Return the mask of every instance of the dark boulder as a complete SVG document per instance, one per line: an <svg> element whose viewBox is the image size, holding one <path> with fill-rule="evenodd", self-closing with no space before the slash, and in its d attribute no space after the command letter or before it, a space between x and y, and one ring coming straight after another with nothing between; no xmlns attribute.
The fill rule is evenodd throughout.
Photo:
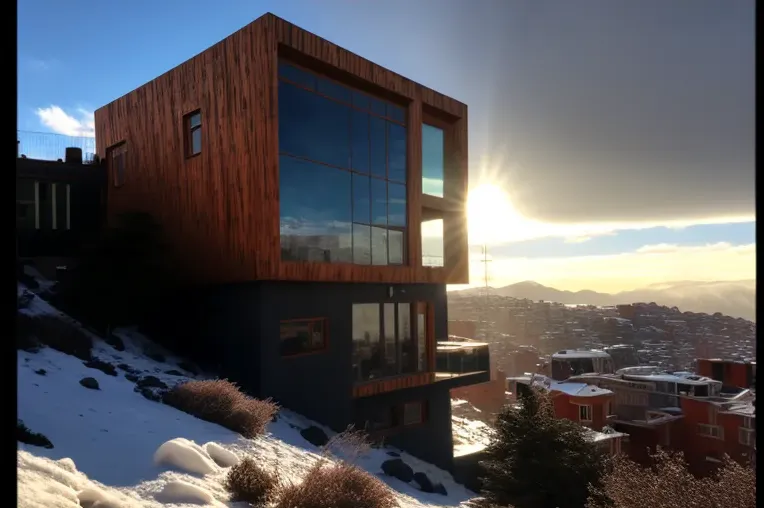
<svg viewBox="0 0 764 508"><path fill-rule="evenodd" d="M321 429L315 426L310 426L306 428L301 430L300 433L303 438L312 444L318 447L325 446L328 442L328 437L325 432Z"/></svg>
<svg viewBox="0 0 764 508"><path fill-rule="evenodd" d="M400 458L386 460L381 467L384 473L389 476L394 477L408 484L414 477L413 469Z"/></svg>

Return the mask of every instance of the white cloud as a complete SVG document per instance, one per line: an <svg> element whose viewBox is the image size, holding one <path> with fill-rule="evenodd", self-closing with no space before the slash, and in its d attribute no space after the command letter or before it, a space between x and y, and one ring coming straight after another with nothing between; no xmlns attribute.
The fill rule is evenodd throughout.
<svg viewBox="0 0 764 508"><path fill-rule="evenodd" d="M76 109L76 116L68 114L60 107L52 104L49 108L38 108L35 112L43 125L56 133L70 136L87 137L95 137L95 128L93 112L80 108Z"/></svg>
<svg viewBox="0 0 764 508"><path fill-rule="evenodd" d="M615 234L619 231L630 230L642 230L660 227L675 229L682 229L690 226L755 222L755 215L745 216L716 216L677 220L662 220L617 222L607 221L584 223L561 223L543 222L523 216L515 207L505 192L493 185L482 185L470 190L468 209L470 243L476 245L484 244L499 245L541 238L562 238L569 243L579 243L588 241L595 237Z"/></svg>
<svg viewBox="0 0 764 508"><path fill-rule="evenodd" d="M648 245L631 252L614 255L587 256L552 258L494 258L490 265L489 284L498 287L524 280L531 280L560 289L575 290L588 289L604 292L615 292L639 288L654 284L681 280L704 281L722 281L756 279L756 244L736 245L720 241L720 243L698 246L683 246L666 244ZM471 279L473 285L483 285L484 268L474 255L471 264Z"/></svg>

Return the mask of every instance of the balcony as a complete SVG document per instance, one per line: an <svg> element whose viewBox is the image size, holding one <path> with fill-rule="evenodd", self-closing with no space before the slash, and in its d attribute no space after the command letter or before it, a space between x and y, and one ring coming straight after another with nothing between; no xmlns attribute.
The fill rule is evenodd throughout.
<svg viewBox="0 0 764 508"><path fill-rule="evenodd" d="M436 382L448 382L450 389L468 385L486 382L490 380L490 357L488 343L447 341L437 342L436 354L435 377Z"/></svg>
<svg viewBox="0 0 764 508"><path fill-rule="evenodd" d="M66 148L71 147L81 148L82 152L83 163L92 163L94 159L96 150L95 137L87 137L69 136L52 133L46 133L17 130L17 135L18 149L17 156L22 158L51 161L64 160L65 156Z"/></svg>

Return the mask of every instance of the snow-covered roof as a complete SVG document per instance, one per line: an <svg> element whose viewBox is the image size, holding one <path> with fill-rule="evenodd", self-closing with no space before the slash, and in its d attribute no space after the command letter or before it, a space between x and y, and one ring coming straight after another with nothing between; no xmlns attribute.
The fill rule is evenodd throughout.
<svg viewBox="0 0 764 508"><path fill-rule="evenodd" d="M614 394L608 389L601 388L591 384L565 381L557 381L545 376L538 374L530 376L511 377L507 379L550 391L555 391L578 397L591 397Z"/></svg>
<svg viewBox="0 0 764 508"><path fill-rule="evenodd" d="M607 352L599 350L574 350L562 350L552 354L552 359L562 360L571 359L598 358L610 358L610 356Z"/></svg>

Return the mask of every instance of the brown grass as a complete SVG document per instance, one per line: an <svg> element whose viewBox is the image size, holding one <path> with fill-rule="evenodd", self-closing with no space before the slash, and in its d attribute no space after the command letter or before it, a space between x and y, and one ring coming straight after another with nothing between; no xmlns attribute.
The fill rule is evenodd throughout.
<svg viewBox="0 0 764 508"><path fill-rule="evenodd" d="M643 507L658 508L754 508L756 504L756 473L754 468L743 466L725 457L723 465L714 477L698 478L692 475L680 453L668 453L660 451L653 456L653 463L651 467L643 467L623 456L615 457L603 479L603 487L601 491L593 491L586 508L639 508ZM602 500L596 502L595 497Z"/></svg>
<svg viewBox="0 0 764 508"><path fill-rule="evenodd" d="M203 420L215 423L239 433L248 438L253 438L263 434L267 426L278 411L278 406L270 400L261 400L250 397L240 391L236 385L226 380L203 380L186 382L176 386L167 392L163 398L164 403L169 405Z"/></svg>
<svg viewBox="0 0 764 508"><path fill-rule="evenodd" d="M394 508L398 506L396 499L393 493L385 483L354 465L342 462L338 464L327 464L325 460L320 460L309 470L302 482L285 486L280 493L275 508Z"/></svg>
<svg viewBox="0 0 764 508"><path fill-rule="evenodd" d="M29 315L18 311L16 332L17 344L17 349L29 349L37 343L46 345L57 350L84 360L90 360L93 343L91 336L76 323L65 317L50 315Z"/></svg>
<svg viewBox="0 0 764 508"><path fill-rule="evenodd" d="M225 480L224 485L226 489L231 495L232 502L245 502L255 507L264 507L275 500L279 490L280 483L277 475L262 468L252 458L245 458L243 461L231 468Z"/></svg>
<svg viewBox="0 0 764 508"><path fill-rule="evenodd" d="M368 454L371 447L366 432L357 430L351 425L345 431L333 435L322 448L322 454L325 456L333 456L345 462L354 463L361 457Z"/></svg>

